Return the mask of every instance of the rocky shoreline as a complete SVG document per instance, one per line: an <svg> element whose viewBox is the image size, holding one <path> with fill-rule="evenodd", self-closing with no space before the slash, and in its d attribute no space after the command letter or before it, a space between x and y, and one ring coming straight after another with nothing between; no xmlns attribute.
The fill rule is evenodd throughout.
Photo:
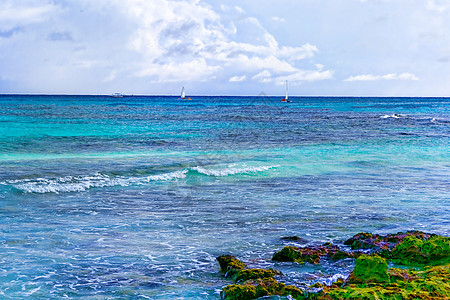
<svg viewBox="0 0 450 300"><path fill-rule="evenodd" d="M317 283L306 289L301 289L293 285L287 285L279 281L283 276L282 272L272 269L248 269L244 262L231 255L224 255L217 257L223 275L234 283L223 288L221 294L222 299L237 300L246 300L255 299L266 296L284 296L288 299L450 299L450 237L443 236L416 231L409 231L394 234L382 235L367 233L360 233L345 241L345 245L351 248L350 252L330 243L314 246L303 247L287 246L273 254L272 261L281 262L290 262L294 264L319 264L324 260L355 259L355 267L347 279L340 278L328 286ZM285 237L284 240L294 240L299 237ZM398 266L389 268L388 263Z"/></svg>

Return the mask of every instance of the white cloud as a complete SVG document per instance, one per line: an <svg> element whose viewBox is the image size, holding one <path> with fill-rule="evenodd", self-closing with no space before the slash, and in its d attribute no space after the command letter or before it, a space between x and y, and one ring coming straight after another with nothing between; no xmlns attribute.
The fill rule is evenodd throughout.
<svg viewBox="0 0 450 300"><path fill-rule="evenodd" d="M235 6L236 11L240 13L244 13L244 10L240 7L239 6Z"/></svg>
<svg viewBox="0 0 450 300"><path fill-rule="evenodd" d="M188 81L205 81L214 77L214 74L221 68L218 66L212 66L208 65L205 59L199 59L197 60L177 63L171 62L163 64L165 65L154 64L150 64L134 74L138 77L149 77L151 83L179 82Z"/></svg>
<svg viewBox="0 0 450 300"><path fill-rule="evenodd" d="M445 12L450 6L450 3L448 3L448 0L441 1L437 0L427 0L427 3L426 8L431 11L435 11L441 13Z"/></svg>
<svg viewBox="0 0 450 300"><path fill-rule="evenodd" d="M259 73L253 76L252 79L257 81L260 82L264 83L273 82L272 75L268 70L264 70Z"/></svg>
<svg viewBox="0 0 450 300"><path fill-rule="evenodd" d="M280 47L274 36L267 32L258 20L253 17L240 18L239 23L229 26L236 29L229 30L223 25L221 16L214 12L210 7L199 2L175 1L164 0L150 1L129 0L117 2L117 6L121 6L138 25L129 44L130 48L142 54L146 59L137 76L144 76L161 77L156 81L175 81L180 80L180 70L189 62L195 62L198 66L195 71L195 76L187 77L194 80L213 76L215 71L226 73L238 71L242 73L266 70L279 74L305 72L293 63L308 58L312 58L318 50L316 46L307 43L298 47L286 46ZM245 41L239 42L234 34L248 33ZM233 7L239 13L243 13L244 9ZM222 5L222 11L230 8ZM160 67L163 72L157 72ZM313 78L321 78L321 75Z"/></svg>
<svg viewBox="0 0 450 300"><path fill-rule="evenodd" d="M388 80L418 80L418 77L413 74L409 73L403 73L399 74L393 73L388 73L390 74L383 75L379 75L367 74L361 75L351 76L344 80L349 82L354 81L367 81Z"/></svg>
<svg viewBox="0 0 450 300"><path fill-rule="evenodd" d="M42 1L15 1L8 0L0 2L0 29L7 30L18 27L24 26L35 23L43 22L48 20L50 16L58 12L59 8L58 6L48 3L42 3Z"/></svg>
<svg viewBox="0 0 450 300"><path fill-rule="evenodd" d="M234 76L229 79L229 82L240 82L245 81L247 77L246 75L241 75L243 76Z"/></svg>
<svg viewBox="0 0 450 300"><path fill-rule="evenodd" d="M274 17L272 17L271 20L276 22L280 22L283 23L287 21L283 18L276 16Z"/></svg>
<svg viewBox="0 0 450 300"><path fill-rule="evenodd" d="M282 75L272 75L267 69L261 72L252 77L253 80L263 83L273 83L277 85L281 85L284 84L286 80L290 82L295 85L299 84L305 81L312 81L332 79L334 72L329 70L323 71L320 69L324 66L318 65L316 70L304 70L294 69L289 72L286 72Z"/></svg>

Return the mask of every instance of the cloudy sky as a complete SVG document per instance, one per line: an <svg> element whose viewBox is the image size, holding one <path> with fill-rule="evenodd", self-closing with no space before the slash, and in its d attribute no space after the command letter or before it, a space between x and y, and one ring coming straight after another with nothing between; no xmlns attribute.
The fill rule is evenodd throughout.
<svg viewBox="0 0 450 300"><path fill-rule="evenodd" d="M0 0L0 93L109 94L115 92L130 94L179 95L182 85L190 95L257 95L261 92L271 95L283 95L285 79L289 81L291 95L343 95L450 96L450 0L165 0Z"/></svg>

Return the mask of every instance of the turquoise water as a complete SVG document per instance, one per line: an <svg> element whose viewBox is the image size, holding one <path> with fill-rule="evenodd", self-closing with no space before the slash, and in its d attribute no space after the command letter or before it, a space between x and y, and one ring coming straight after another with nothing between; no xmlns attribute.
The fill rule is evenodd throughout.
<svg viewBox="0 0 450 300"><path fill-rule="evenodd" d="M414 229L446 235L450 235L450 98L341 98L313 97L293 98L291 103L283 103L276 97L196 97L191 101L182 101L175 97L24 96L0 95L0 298L67 298L114 299L220 299L220 289L231 282L221 277L215 257L224 254L234 254L251 266L274 267L287 274L282 280L300 287L334 276L347 276L352 262L330 263L321 266L280 264L270 262L271 255L286 244L280 237L298 235L312 244L330 241L337 244L356 233L363 231L387 233Z"/></svg>

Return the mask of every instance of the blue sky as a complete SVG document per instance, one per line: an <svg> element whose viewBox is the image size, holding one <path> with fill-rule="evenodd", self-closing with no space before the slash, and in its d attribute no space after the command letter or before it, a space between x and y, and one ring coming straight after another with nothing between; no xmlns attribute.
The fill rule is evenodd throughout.
<svg viewBox="0 0 450 300"><path fill-rule="evenodd" d="M0 0L0 93L107 94L118 92L127 94L174 95L179 94L183 85L190 95L257 95L262 91L270 95L283 95L284 81L289 80L291 95L414 96L450 96L450 0L226 0L79 0L75 1L19 0Z"/></svg>

